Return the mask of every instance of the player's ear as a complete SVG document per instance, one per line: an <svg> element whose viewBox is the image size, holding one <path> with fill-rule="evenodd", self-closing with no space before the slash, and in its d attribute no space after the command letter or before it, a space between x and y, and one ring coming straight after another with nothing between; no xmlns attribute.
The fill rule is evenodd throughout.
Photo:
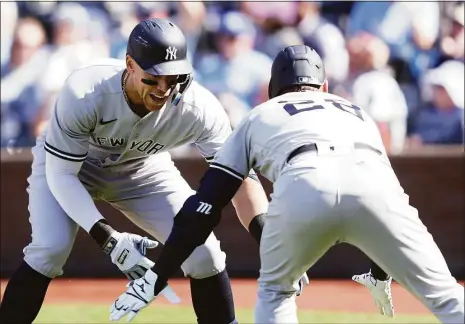
<svg viewBox="0 0 465 324"><path fill-rule="evenodd" d="M321 92L326 92L327 94L328 90L328 80L326 79L322 86L321 90L323 91Z"/></svg>
<svg viewBox="0 0 465 324"><path fill-rule="evenodd" d="M135 72L134 71L134 62L132 58L130 57L132 56L126 55L126 64L127 70L131 73Z"/></svg>

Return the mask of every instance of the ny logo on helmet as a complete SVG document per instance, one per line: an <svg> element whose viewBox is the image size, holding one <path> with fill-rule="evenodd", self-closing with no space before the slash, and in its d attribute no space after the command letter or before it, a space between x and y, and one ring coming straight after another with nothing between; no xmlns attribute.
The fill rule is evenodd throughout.
<svg viewBox="0 0 465 324"><path fill-rule="evenodd" d="M169 47L166 49L166 53L165 60L175 60L177 58L176 55L177 50L176 47Z"/></svg>

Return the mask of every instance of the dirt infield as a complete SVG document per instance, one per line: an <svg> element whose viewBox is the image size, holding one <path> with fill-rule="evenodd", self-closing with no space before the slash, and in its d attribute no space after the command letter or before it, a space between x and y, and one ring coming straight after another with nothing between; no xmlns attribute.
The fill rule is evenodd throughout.
<svg viewBox="0 0 465 324"><path fill-rule="evenodd" d="M368 290L357 284L348 280L340 281L312 280L302 296L298 298L298 304L301 309L324 311L356 312L375 313L376 309ZM126 280L98 280L76 279L57 279L52 282L45 300L46 303L71 303L75 302L86 303L99 303L110 304L125 288ZM394 282L393 287L393 298L397 314L429 314L428 310L399 285ZM238 280L234 279L233 284L233 289L236 307L253 308L256 296L256 280ZM181 298L183 304L187 305L191 304L188 280L178 279L169 282L172 287ZM1 281L1 288L2 296L7 281ZM165 299L161 298L156 303L167 303Z"/></svg>

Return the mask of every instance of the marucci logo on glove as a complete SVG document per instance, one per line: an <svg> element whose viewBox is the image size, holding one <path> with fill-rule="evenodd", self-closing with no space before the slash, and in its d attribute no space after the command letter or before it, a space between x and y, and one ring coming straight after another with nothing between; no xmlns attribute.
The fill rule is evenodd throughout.
<svg viewBox="0 0 465 324"><path fill-rule="evenodd" d="M123 265L126 259L129 254L129 250L125 249L123 251L118 258L117 261L119 264Z"/></svg>

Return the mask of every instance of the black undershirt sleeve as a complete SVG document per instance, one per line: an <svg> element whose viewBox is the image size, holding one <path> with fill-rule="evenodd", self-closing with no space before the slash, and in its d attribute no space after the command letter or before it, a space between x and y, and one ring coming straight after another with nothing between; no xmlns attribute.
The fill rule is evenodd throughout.
<svg viewBox="0 0 465 324"><path fill-rule="evenodd" d="M215 227L219 224L221 217L221 211L232 199L242 184L243 181L217 168L209 168L202 179L200 186L196 194L188 198L174 220L173 228L155 265L152 270L159 276L160 283L156 289L156 295L163 288L167 281L198 246L204 243Z"/></svg>

